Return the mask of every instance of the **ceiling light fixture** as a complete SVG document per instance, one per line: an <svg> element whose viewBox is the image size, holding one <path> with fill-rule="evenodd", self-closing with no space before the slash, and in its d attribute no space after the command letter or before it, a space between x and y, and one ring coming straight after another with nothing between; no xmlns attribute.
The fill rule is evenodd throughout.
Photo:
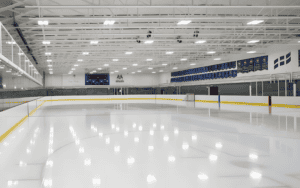
<svg viewBox="0 0 300 188"><path fill-rule="evenodd" d="M255 21L248 22L247 25L256 25L260 23L264 22L264 20L253 20Z"/></svg>
<svg viewBox="0 0 300 188"><path fill-rule="evenodd" d="M250 41L246 42L248 43L256 43L261 41L259 40L252 40Z"/></svg>
<svg viewBox="0 0 300 188"><path fill-rule="evenodd" d="M125 52L126 55L129 55L133 53L134 52Z"/></svg>
<svg viewBox="0 0 300 188"><path fill-rule="evenodd" d="M76 67L79 65L77 64L73 65Z"/></svg>
<svg viewBox="0 0 300 188"><path fill-rule="evenodd" d="M119 59L113 59L113 61L119 61Z"/></svg>
<svg viewBox="0 0 300 188"><path fill-rule="evenodd" d="M256 51L249 51L246 53L256 53Z"/></svg>
<svg viewBox="0 0 300 188"><path fill-rule="evenodd" d="M157 72L153 72L151 73L155 73Z"/></svg>
<svg viewBox="0 0 300 188"><path fill-rule="evenodd" d="M50 44L52 42L48 41L43 41L42 43L46 45L46 44Z"/></svg>
<svg viewBox="0 0 300 188"><path fill-rule="evenodd" d="M125 67L122 69L126 70L128 68Z"/></svg>
<svg viewBox="0 0 300 188"><path fill-rule="evenodd" d="M51 52L46 52L45 55L49 56L50 54L51 56Z"/></svg>
<svg viewBox="0 0 300 188"><path fill-rule="evenodd" d="M79 62L82 62L84 60L82 59L78 59Z"/></svg>
<svg viewBox="0 0 300 188"><path fill-rule="evenodd" d="M216 58L213 60L221 60L221 58Z"/></svg>
<svg viewBox="0 0 300 188"><path fill-rule="evenodd" d="M188 59L185 58L183 58L179 60L183 61L186 61Z"/></svg>
<svg viewBox="0 0 300 188"><path fill-rule="evenodd" d="M151 44L155 41L151 40L148 40L143 43L147 44Z"/></svg>
<svg viewBox="0 0 300 188"><path fill-rule="evenodd" d="M84 52L81 54L85 55L89 55L89 52Z"/></svg>
<svg viewBox="0 0 300 188"><path fill-rule="evenodd" d="M167 64L161 64L164 66L169 65Z"/></svg>
<svg viewBox="0 0 300 188"><path fill-rule="evenodd" d="M173 69L179 69L177 67L173 67Z"/></svg>
<svg viewBox="0 0 300 188"><path fill-rule="evenodd" d="M208 51L207 54L213 54L217 52L214 51Z"/></svg>
<svg viewBox="0 0 300 188"><path fill-rule="evenodd" d="M176 24L181 25L186 25L190 23L192 21L190 20L184 20L180 21Z"/></svg>
<svg viewBox="0 0 300 188"><path fill-rule="evenodd" d="M132 74L135 74L135 72L132 72Z"/></svg>
<svg viewBox="0 0 300 188"><path fill-rule="evenodd" d="M47 62L51 62L53 61L49 59L48 61L47 59Z"/></svg>
<svg viewBox="0 0 300 188"><path fill-rule="evenodd" d="M197 65L195 63L191 63L193 64L189 64L193 66L193 65Z"/></svg>
<svg viewBox="0 0 300 188"><path fill-rule="evenodd" d="M98 41L90 41L90 44L98 44Z"/></svg>
<svg viewBox="0 0 300 188"><path fill-rule="evenodd" d="M154 59L146 59L146 61L152 61Z"/></svg>
<svg viewBox="0 0 300 188"><path fill-rule="evenodd" d="M109 64L104 64L104 66L109 66Z"/></svg>
<svg viewBox="0 0 300 188"><path fill-rule="evenodd" d="M139 72L141 72L141 70L136 71Z"/></svg>
<svg viewBox="0 0 300 188"><path fill-rule="evenodd" d="M163 70L159 70L159 72L163 72Z"/></svg>
<svg viewBox="0 0 300 188"><path fill-rule="evenodd" d="M104 25L112 25L116 22L114 20L108 21L110 20L106 20L105 22L104 20Z"/></svg>
<svg viewBox="0 0 300 188"><path fill-rule="evenodd" d="M102 70L102 68L98 68L98 70Z"/></svg>
<svg viewBox="0 0 300 188"><path fill-rule="evenodd" d="M147 68L150 69L154 69L151 67Z"/></svg>
<svg viewBox="0 0 300 188"><path fill-rule="evenodd" d="M38 21L38 25L48 25L50 23L47 21Z"/></svg>
<svg viewBox="0 0 300 188"><path fill-rule="evenodd" d="M195 42L197 44L201 44L207 42L204 40L200 40Z"/></svg>
<svg viewBox="0 0 300 188"><path fill-rule="evenodd" d="M169 52L167 52L165 53L169 55L175 53L171 51Z"/></svg>
<svg viewBox="0 0 300 188"><path fill-rule="evenodd" d="M133 64L133 66L137 66L139 64Z"/></svg>

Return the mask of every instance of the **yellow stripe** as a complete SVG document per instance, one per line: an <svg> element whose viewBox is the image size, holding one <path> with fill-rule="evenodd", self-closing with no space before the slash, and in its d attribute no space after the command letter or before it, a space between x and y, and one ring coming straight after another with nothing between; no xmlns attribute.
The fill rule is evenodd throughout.
<svg viewBox="0 0 300 188"><path fill-rule="evenodd" d="M195 102L209 103L218 103L218 101L208 100L195 100Z"/></svg>
<svg viewBox="0 0 300 188"><path fill-rule="evenodd" d="M278 107L291 108L300 108L300 105L294 105L280 104L272 104L272 107Z"/></svg>
<svg viewBox="0 0 300 188"><path fill-rule="evenodd" d="M242 102L228 101L221 101L221 104L227 104L240 105L244 105L259 106L268 106L268 103L256 103Z"/></svg>
<svg viewBox="0 0 300 188"><path fill-rule="evenodd" d="M0 143L1 143L15 130L21 125L28 119L28 116L26 116L24 117L12 127L8 130L2 135L0 137ZM29 113L30 116L32 116L37 110L38 109L47 101L44 101L43 103Z"/></svg>

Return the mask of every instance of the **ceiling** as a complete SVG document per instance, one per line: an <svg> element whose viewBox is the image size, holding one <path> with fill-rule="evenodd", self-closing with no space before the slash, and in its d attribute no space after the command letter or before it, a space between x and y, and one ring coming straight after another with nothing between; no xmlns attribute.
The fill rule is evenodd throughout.
<svg viewBox="0 0 300 188"><path fill-rule="evenodd" d="M279 44L286 44L297 45L299 40L300 0L180 0L74 0L2 0L0 4L0 21L8 28L12 35L25 52L26 48L12 24L14 17L37 61L36 67L40 72L44 71L49 74L48 65L51 64L53 68L53 74L67 74L74 68L73 74L92 71L101 72L139 73L164 72L171 72L175 66L179 69L185 69L195 66L221 63L214 58L221 58L221 61L230 60L230 55L245 53L265 48L270 45ZM255 20L263 20L263 22L256 25L248 25L248 23ZM48 25L40 26L37 21L49 21ZM114 25L104 25L104 21L115 21ZM186 25L177 25L181 21L192 21ZM152 40L153 44L144 44L148 40ZM51 52L51 56L46 56L44 52ZM258 43L247 43L257 39ZM206 41L197 45L195 41ZM43 44L43 41L50 41L50 44ZM98 41L98 44L91 44L91 41ZM150 30L152 36L147 38ZM208 54L209 51L214 51L214 54ZM82 52L90 52L83 56ZM127 56L125 52L133 52ZM166 54L166 52L173 52L173 54Z"/></svg>

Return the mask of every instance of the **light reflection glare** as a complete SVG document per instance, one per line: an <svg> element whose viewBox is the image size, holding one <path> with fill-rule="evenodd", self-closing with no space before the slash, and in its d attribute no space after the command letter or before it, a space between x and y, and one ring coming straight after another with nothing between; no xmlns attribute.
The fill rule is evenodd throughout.
<svg viewBox="0 0 300 188"><path fill-rule="evenodd" d="M19 162L19 166L23 167L27 165L25 162L21 161Z"/></svg>
<svg viewBox="0 0 300 188"><path fill-rule="evenodd" d="M182 149L185 150L187 150L189 148L189 144L187 143L183 143L182 145Z"/></svg>
<svg viewBox="0 0 300 188"><path fill-rule="evenodd" d="M152 130L150 130L150 135L154 135L154 131Z"/></svg>
<svg viewBox="0 0 300 188"><path fill-rule="evenodd" d="M142 126L139 126L139 131L142 131Z"/></svg>
<svg viewBox="0 0 300 188"><path fill-rule="evenodd" d="M120 152L120 146L116 146L115 145L114 150L116 153Z"/></svg>
<svg viewBox="0 0 300 188"><path fill-rule="evenodd" d="M262 176L260 173L253 171L250 173L250 177L254 179L260 179Z"/></svg>
<svg viewBox="0 0 300 188"><path fill-rule="evenodd" d="M129 157L127 160L128 165L132 165L135 161L136 160L132 157Z"/></svg>
<svg viewBox="0 0 300 188"><path fill-rule="evenodd" d="M79 153L84 153L84 148L82 147L79 148Z"/></svg>
<svg viewBox="0 0 300 188"><path fill-rule="evenodd" d="M128 131L124 131L124 136L127 137L128 135Z"/></svg>
<svg viewBox="0 0 300 188"><path fill-rule="evenodd" d="M209 156L209 160L212 161L212 162L217 160L218 158L218 156L211 154Z"/></svg>
<svg viewBox="0 0 300 188"><path fill-rule="evenodd" d="M164 126L162 124L161 129L162 130L164 130Z"/></svg>
<svg viewBox="0 0 300 188"><path fill-rule="evenodd" d="M103 133L101 131L99 134L100 137L103 137Z"/></svg>
<svg viewBox="0 0 300 188"><path fill-rule="evenodd" d="M223 147L222 143L220 142L219 142L215 144L215 147L219 149Z"/></svg>
<svg viewBox="0 0 300 188"><path fill-rule="evenodd" d="M50 160L46 162L46 166L49 167L53 167L53 161Z"/></svg>
<svg viewBox="0 0 300 188"><path fill-rule="evenodd" d="M168 141L169 139L169 138L166 134L163 139L165 140L163 141Z"/></svg>
<svg viewBox="0 0 300 188"><path fill-rule="evenodd" d="M119 132L120 128L118 127L116 127L116 131Z"/></svg>
<svg viewBox="0 0 300 188"><path fill-rule="evenodd" d="M84 165L86 166L90 166L91 164L91 159L90 158L86 158L84 161Z"/></svg>
<svg viewBox="0 0 300 188"><path fill-rule="evenodd" d="M76 145L79 145L80 144L80 140L78 139L76 139L75 142Z"/></svg>
<svg viewBox="0 0 300 188"><path fill-rule="evenodd" d="M109 144L110 142L110 138L108 138L110 137L106 138L106 144Z"/></svg>
<svg viewBox="0 0 300 188"><path fill-rule="evenodd" d="M253 160L257 160L258 159L258 155L254 154L255 153L250 153L249 156L249 158Z"/></svg>
<svg viewBox="0 0 300 188"><path fill-rule="evenodd" d="M44 185L44 187L51 187L52 185L52 179L44 179L43 183Z"/></svg>
<svg viewBox="0 0 300 188"><path fill-rule="evenodd" d="M111 127L113 128L111 129L115 129L115 125L113 123Z"/></svg>
<svg viewBox="0 0 300 188"><path fill-rule="evenodd" d="M171 155L171 156L168 157L168 161L171 162L175 162L175 157Z"/></svg>
<svg viewBox="0 0 300 188"><path fill-rule="evenodd" d="M148 146L148 151L153 151L154 150L154 146Z"/></svg>
<svg viewBox="0 0 300 188"><path fill-rule="evenodd" d="M177 135L179 132L178 128L177 130L176 128L174 131L174 135L175 133Z"/></svg>
<svg viewBox="0 0 300 188"><path fill-rule="evenodd" d="M193 141L197 140L197 135L193 135L192 138Z"/></svg>
<svg viewBox="0 0 300 188"><path fill-rule="evenodd" d="M153 177L155 176L150 174L147 176L147 180L148 184L152 184L156 182L157 181L155 177Z"/></svg>
<svg viewBox="0 0 300 188"><path fill-rule="evenodd" d="M208 179L208 176L206 174L200 173L199 175L198 173L198 178L203 181L204 181Z"/></svg>
<svg viewBox="0 0 300 188"><path fill-rule="evenodd" d="M133 125L133 128L137 127L136 126L135 122Z"/></svg>
<svg viewBox="0 0 300 188"><path fill-rule="evenodd" d="M139 142L139 138L137 137L135 137L134 140L135 142Z"/></svg>
<svg viewBox="0 0 300 188"><path fill-rule="evenodd" d="M156 128L156 124L154 122L153 127Z"/></svg>
<svg viewBox="0 0 300 188"><path fill-rule="evenodd" d="M93 186L100 186L101 182L101 179L99 178L93 178L92 183L93 181Z"/></svg>

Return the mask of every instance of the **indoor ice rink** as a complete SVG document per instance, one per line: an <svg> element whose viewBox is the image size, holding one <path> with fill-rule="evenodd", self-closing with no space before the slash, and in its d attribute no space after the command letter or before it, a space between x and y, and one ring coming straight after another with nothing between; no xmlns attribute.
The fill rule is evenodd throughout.
<svg viewBox="0 0 300 188"><path fill-rule="evenodd" d="M184 188L300 188L300 0L101 0L0 0L0 188Z"/></svg>

